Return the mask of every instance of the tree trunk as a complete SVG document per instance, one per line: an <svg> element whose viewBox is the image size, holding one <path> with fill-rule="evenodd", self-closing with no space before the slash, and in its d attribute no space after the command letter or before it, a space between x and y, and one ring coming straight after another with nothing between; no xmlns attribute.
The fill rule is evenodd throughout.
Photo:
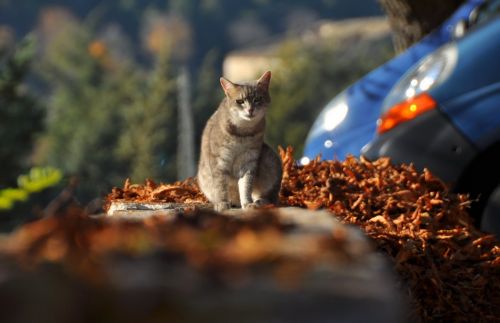
<svg viewBox="0 0 500 323"><path fill-rule="evenodd" d="M438 1L430 0L378 0L389 19L389 23L393 32L393 39L395 50L401 52L422 38L437 27L455 11L465 0L442 0Z"/></svg>
<svg viewBox="0 0 500 323"><path fill-rule="evenodd" d="M191 83L188 68L184 63L180 69L179 75L177 80L178 86L178 100L179 134L177 152L177 174L178 180L182 180L188 177L194 176L196 171L195 163L194 140L194 124L192 111L190 94L191 90Z"/></svg>

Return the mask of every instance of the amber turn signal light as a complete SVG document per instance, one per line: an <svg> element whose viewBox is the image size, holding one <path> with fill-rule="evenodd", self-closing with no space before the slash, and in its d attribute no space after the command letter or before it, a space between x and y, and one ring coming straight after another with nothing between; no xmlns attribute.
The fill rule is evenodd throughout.
<svg viewBox="0 0 500 323"><path fill-rule="evenodd" d="M428 93L422 93L421 94L395 105L384 114L382 116L377 123L378 125L377 132L381 134L390 130L399 124L413 119L423 113L436 107L436 102Z"/></svg>

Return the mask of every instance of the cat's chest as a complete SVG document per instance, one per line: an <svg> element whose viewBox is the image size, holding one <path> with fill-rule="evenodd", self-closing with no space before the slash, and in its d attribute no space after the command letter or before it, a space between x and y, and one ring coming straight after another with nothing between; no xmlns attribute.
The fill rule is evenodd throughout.
<svg viewBox="0 0 500 323"><path fill-rule="evenodd" d="M238 170L247 164L254 162L258 159L262 145L262 140L260 137L254 138L255 137L234 138L234 137L229 140L225 140L219 147L219 154L218 166L228 170ZM234 174L234 171L230 172Z"/></svg>
<svg viewBox="0 0 500 323"><path fill-rule="evenodd" d="M247 157L249 158L255 155L255 153L259 151L259 149L262 145L262 139L258 138L248 137L243 138L233 138L226 140L221 143L219 147L221 156L227 159L235 160Z"/></svg>

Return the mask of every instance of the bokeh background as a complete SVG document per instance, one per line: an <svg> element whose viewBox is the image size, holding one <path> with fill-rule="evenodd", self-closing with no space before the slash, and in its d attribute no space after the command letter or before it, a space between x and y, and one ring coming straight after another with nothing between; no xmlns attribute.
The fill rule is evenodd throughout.
<svg viewBox="0 0 500 323"><path fill-rule="evenodd" d="M201 132L206 121L217 107L223 95L218 78L223 75L234 81L254 79L267 70L272 70L272 105L268 113L267 141L274 147L293 145L299 158L309 128L324 104L355 80L394 55L389 26L376 0L339 1L335 0L244 0L172 0L168 1L108 0L43 1L37 0L0 0L0 188L10 199L3 199L5 208L12 207L11 200L32 198L18 191L20 174L27 174L28 180L42 188L58 183L57 191L70 185L78 202L98 211L102 196L129 177L134 183L150 178L158 182L167 182L195 175Z"/></svg>

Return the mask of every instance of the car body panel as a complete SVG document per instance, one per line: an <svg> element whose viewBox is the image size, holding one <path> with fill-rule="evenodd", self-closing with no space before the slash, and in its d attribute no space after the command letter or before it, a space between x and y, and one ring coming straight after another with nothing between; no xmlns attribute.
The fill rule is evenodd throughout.
<svg viewBox="0 0 500 323"><path fill-rule="evenodd" d="M472 91L454 98L443 104L442 110L447 114L454 124L474 145L480 149L485 149L500 139L500 81L484 88Z"/></svg>
<svg viewBox="0 0 500 323"><path fill-rule="evenodd" d="M405 123L405 127L395 127L390 131L379 136L369 144L363 155L369 159L374 160L382 156L390 156L393 163L413 163L420 170L428 168L443 180L451 184L459 177L463 170L477 154L477 149L460 132L438 108L425 113L419 117Z"/></svg>
<svg viewBox="0 0 500 323"><path fill-rule="evenodd" d="M500 112L500 47L499 43L500 31L500 18L497 17L478 27L456 43L459 52L457 67L444 83L429 91L432 97L439 103L442 110L469 140L479 147L485 148L492 144L499 138Z"/></svg>

